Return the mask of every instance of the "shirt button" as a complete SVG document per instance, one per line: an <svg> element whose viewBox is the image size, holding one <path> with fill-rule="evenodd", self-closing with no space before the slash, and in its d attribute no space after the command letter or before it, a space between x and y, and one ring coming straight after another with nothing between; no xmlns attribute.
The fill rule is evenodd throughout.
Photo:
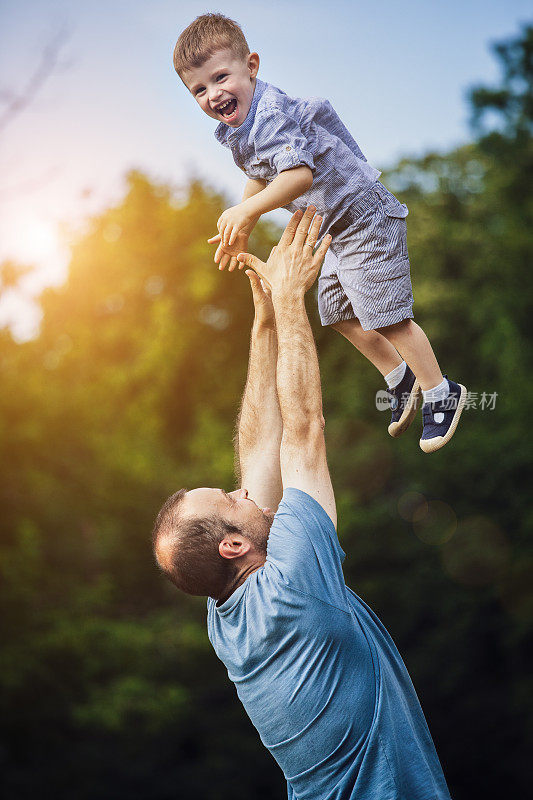
<svg viewBox="0 0 533 800"><path fill-rule="evenodd" d="M285 149L287 150L285 151L290 151L292 149L291 146L287 145Z"/></svg>

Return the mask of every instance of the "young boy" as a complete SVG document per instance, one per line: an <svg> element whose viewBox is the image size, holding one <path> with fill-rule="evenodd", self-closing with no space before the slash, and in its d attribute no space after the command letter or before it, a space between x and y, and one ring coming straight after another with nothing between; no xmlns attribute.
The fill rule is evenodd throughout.
<svg viewBox="0 0 533 800"><path fill-rule="evenodd" d="M362 152L327 100L290 98L284 92L258 79L259 54L251 52L239 25L221 14L206 14L199 17L181 33L174 51L174 66L181 79L206 114L219 122L215 135L219 143L231 149L235 161L248 177L241 203L224 211L218 221L218 234L208 241L219 244L214 257L220 269L237 267L237 255L247 250L248 237L261 215L282 206L292 212L314 205L323 217L321 234L330 233L333 238L319 278L319 309L322 325L330 325L342 334L377 367L387 382L392 412L388 433L396 438L411 425L423 393L423 430L419 445L424 452L434 452L446 444L454 434L466 400L466 388L443 376L427 337L413 319L413 302L406 239L406 208L378 180L381 173L369 165Z"/></svg>

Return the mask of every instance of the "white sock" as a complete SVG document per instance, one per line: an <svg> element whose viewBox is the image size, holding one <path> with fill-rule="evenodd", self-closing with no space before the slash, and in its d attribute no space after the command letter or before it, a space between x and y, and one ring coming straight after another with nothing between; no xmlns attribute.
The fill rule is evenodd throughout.
<svg viewBox="0 0 533 800"><path fill-rule="evenodd" d="M403 380L407 366L405 361L401 361L403 362L386 375L384 377L389 389L394 389Z"/></svg>
<svg viewBox="0 0 533 800"><path fill-rule="evenodd" d="M450 390L448 381L445 377L442 382L435 387L423 392L424 403L431 403L443 401L448 395Z"/></svg>

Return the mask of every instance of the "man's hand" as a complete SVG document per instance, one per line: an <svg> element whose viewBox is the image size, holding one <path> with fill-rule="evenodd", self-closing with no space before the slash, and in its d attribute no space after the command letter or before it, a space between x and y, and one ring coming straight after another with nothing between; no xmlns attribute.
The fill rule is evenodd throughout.
<svg viewBox="0 0 533 800"><path fill-rule="evenodd" d="M217 223L218 230L221 237L221 241L224 246L230 246L234 244L239 233L249 233L251 229L257 220L257 216L251 213L248 201L245 200L237 205L225 210L220 217Z"/></svg>
<svg viewBox="0 0 533 800"><path fill-rule="evenodd" d="M267 327L275 328L275 322L274 309L270 291L267 287L253 270L246 270L246 274L249 279L252 291L255 313L255 322L259 325Z"/></svg>
<svg viewBox="0 0 533 800"><path fill-rule="evenodd" d="M274 247L266 264L253 255L243 252L238 254L237 258L239 262L253 269L270 288L273 295L304 294L312 286L319 272L322 262L331 242L331 236L326 234L317 250L313 252L316 245L322 220L320 216L315 216L315 207L309 206L303 216L301 211L295 212L284 232L278 245Z"/></svg>

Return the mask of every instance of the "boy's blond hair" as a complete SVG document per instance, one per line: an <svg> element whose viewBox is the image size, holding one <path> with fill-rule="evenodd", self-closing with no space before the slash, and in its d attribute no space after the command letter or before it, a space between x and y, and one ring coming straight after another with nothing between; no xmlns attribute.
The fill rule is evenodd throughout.
<svg viewBox="0 0 533 800"><path fill-rule="evenodd" d="M180 35L175 47L173 57L174 67L180 78L188 68L201 66L216 52L223 49L230 49L237 55L244 58L249 54L250 50L241 28L236 22L221 14L209 13L197 17Z"/></svg>

